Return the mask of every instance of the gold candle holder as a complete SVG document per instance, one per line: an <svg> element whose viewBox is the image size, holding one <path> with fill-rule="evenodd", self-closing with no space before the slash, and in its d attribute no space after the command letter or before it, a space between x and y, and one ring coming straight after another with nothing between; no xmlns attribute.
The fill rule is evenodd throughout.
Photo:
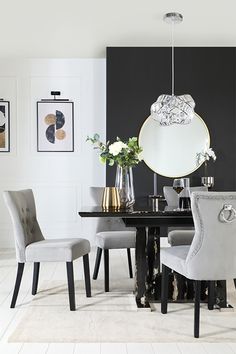
<svg viewBox="0 0 236 354"><path fill-rule="evenodd" d="M102 207L105 209L119 209L121 205L120 200L120 198L119 189L115 187L105 187L103 192L102 203Z"/></svg>

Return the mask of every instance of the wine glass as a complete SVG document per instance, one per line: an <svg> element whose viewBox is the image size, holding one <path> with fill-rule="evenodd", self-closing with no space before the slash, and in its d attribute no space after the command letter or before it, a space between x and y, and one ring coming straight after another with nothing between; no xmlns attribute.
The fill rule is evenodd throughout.
<svg viewBox="0 0 236 354"><path fill-rule="evenodd" d="M175 190L178 195L178 207L179 208L175 209L179 211L180 210L179 205L179 195L182 191L184 188L184 183L183 179L179 178L181 179L174 179L173 184L173 189Z"/></svg>

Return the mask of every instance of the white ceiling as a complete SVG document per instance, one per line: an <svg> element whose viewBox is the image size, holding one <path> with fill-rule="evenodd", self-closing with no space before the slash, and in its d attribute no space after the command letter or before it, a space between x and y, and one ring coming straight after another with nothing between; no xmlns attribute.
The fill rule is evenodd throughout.
<svg viewBox="0 0 236 354"><path fill-rule="evenodd" d="M235 22L236 0L110 0L0 0L1 4L0 39L0 57L85 57L105 57L105 47L110 46L165 46L170 44L170 27L162 20L164 13L175 11L182 13L185 21L175 29L176 45L197 46L236 46L236 27Z"/></svg>

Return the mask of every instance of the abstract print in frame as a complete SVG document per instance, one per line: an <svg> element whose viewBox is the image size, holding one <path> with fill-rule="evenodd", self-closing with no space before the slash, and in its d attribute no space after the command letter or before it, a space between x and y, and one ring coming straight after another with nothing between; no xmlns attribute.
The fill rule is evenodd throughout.
<svg viewBox="0 0 236 354"><path fill-rule="evenodd" d="M74 152L74 103L70 101L63 101L59 100L45 101L37 101L37 152Z"/></svg>
<svg viewBox="0 0 236 354"><path fill-rule="evenodd" d="M0 100L0 152L9 152L10 150L10 103L11 102L7 101Z"/></svg>

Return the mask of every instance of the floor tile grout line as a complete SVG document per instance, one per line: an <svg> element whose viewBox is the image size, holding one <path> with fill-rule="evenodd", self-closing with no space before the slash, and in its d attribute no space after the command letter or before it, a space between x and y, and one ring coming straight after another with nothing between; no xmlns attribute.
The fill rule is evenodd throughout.
<svg viewBox="0 0 236 354"><path fill-rule="evenodd" d="M0 282L0 286L5 280L6 279L9 277L9 274L15 272L15 265L13 270L12 268L3 278Z"/></svg>
<svg viewBox="0 0 236 354"><path fill-rule="evenodd" d="M208 353L205 347L204 346L204 341L202 344L203 352L204 350L205 354L209 354Z"/></svg>
<svg viewBox="0 0 236 354"><path fill-rule="evenodd" d="M19 350L18 354L20 354L21 350L22 351L24 344L23 342Z"/></svg>
<svg viewBox="0 0 236 354"><path fill-rule="evenodd" d="M10 267L9 271L7 273L0 282L0 286L4 280L9 276L9 274L15 271L15 263L14 265L12 264L13 265L8 265L5 267ZM14 257L14 255L11 256Z"/></svg>
<svg viewBox="0 0 236 354"><path fill-rule="evenodd" d="M233 354L235 354L235 352L231 347L229 344L230 343L226 343L226 345L230 350L232 353Z"/></svg>
<svg viewBox="0 0 236 354"><path fill-rule="evenodd" d="M4 303L7 299L9 296L10 295L13 293L15 284L16 276L16 272L17 274L16 270L14 270L15 274L15 276L13 280L13 286L12 286L10 291L9 292L8 296L7 297L2 303L1 305L4 304ZM31 269L27 268L29 269L26 269L23 275L24 276L26 277L26 273L30 273L31 271ZM15 268L17 269L17 264ZM26 290L27 292L28 295L28 290ZM19 288L19 292L21 291Z"/></svg>
<svg viewBox="0 0 236 354"><path fill-rule="evenodd" d="M14 320L21 308L20 307L16 309L15 308L11 310L15 311L16 310L15 314L14 315L11 319L4 331L0 338L0 343L2 340L2 339L10 326ZM27 290L29 291L27 291L25 296L23 297L22 302L24 302L24 301L28 295L30 291L30 289Z"/></svg>
<svg viewBox="0 0 236 354"><path fill-rule="evenodd" d="M155 350L153 346L153 343L150 343L151 345L152 350L153 354L155 354Z"/></svg>
<svg viewBox="0 0 236 354"><path fill-rule="evenodd" d="M18 309L13 309L11 310L16 312L15 313L14 315L10 320L8 324L5 328L5 329L0 337L0 343L1 343L7 331L11 325L14 321L16 317L21 309L21 307L16 308ZM2 304L4 304L11 295L11 294L14 290L15 289L11 289L8 295L5 299ZM24 301L28 295L30 290L30 286L29 286L27 291L26 289L26 293L22 300L23 303ZM31 269L27 269L27 273L30 273L31 271ZM32 268L31 266L30 268Z"/></svg>
<svg viewBox="0 0 236 354"><path fill-rule="evenodd" d="M55 274L57 266L59 265L55 262L54 271L53 271L51 276L49 280L52 280Z"/></svg>
<svg viewBox="0 0 236 354"><path fill-rule="evenodd" d="M150 343L152 352L152 354L155 354L155 351L152 345L152 343Z"/></svg>
<svg viewBox="0 0 236 354"><path fill-rule="evenodd" d="M235 351L232 347L231 344L236 344L232 342L231 342L229 343L228 344L228 345L232 351L234 353L232 354L236 354L236 345L235 347Z"/></svg>
<svg viewBox="0 0 236 354"><path fill-rule="evenodd" d="M4 300L0 303L0 307L3 305L8 298L12 292L12 288L11 291L10 289L6 296Z"/></svg>
<svg viewBox="0 0 236 354"><path fill-rule="evenodd" d="M76 347L76 343L74 343L73 352L72 354L75 354Z"/></svg>
<svg viewBox="0 0 236 354"><path fill-rule="evenodd" d="M235 352L231 346L230 347L229 343L227 343L227 347L232 351L232 354L235 354Z"/></svg>
<svg viewBox="0 0 236 354"><path fill-rule="evenodd" d="M204 354L208 354L206 350L206 349L202 343L201 347L202 345L203 351L206 353Z"/></svg>
<svg viewBox="0 0 236 354"><path fill-rule="evenodd" d="M45 353L46 354L47 354L49 350L50 344L49 342L46 350Z"/></svg>
<svg viewBox="0 0 236 354"><path fill-rule="evenodd" d="M235 351L232 347L231 344L235 344L236 343L230 342L229 345L232 350L234 354L236 354L236 345L235 347Z"/></svg>
<svg viewBox="0 0 236 354"><path fill-rule="evenodd" d="M47 280L43 280L43 281L47 281L48 282L52 281L55 274L56 270L58 266L58 263L56 262L52 262L56 264L54 266L54 270L53 270L51 275ZM39 285L40 283L40 274L39 276Z"/></svg>
<svg viewBox="0 0 236 354"><path fill-rule="evenodd" d="M18 307L18 309L14 309L13 311L15 310L15 314L14 315L9 322L5 329L0 337L0 342L1 344L2 340L6 333L8 329L14 320L18 313L20 309Z"/></svg>
<svg viewBox="0 0 236 354"><path fill-rule="evenodd" d="M75 343L74 351L73 354L75 354L78 347L78 352L77 350L78 354L79 354L79 343Z"/></svg>
<svg viewBox="0 0 236 354"><path fill-rule="evenodd" d="M178 349L179 354L183 354L181 349L178 342L177 344L176 342L177 351ZM183 344L182 342L181 344Z"/></svg>
<svg viewBox="0 0 236 354"><path fill-rule="evenodd" d="M205 349L203 345L202 346L202 342L197 343L191 342L184 342L182 343L176 343L177 348L180 354L184 354L183 353L180 347L180 344L188 344L195 345L199 345L201 349L202 349L205 354L208 354Z"/></svg>

